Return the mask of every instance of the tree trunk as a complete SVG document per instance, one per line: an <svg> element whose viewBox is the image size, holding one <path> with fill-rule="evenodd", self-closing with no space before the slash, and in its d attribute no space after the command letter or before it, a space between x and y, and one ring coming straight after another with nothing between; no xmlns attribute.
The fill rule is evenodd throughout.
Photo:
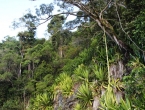
<svg viewBox="0 0 145 110"><path fill-rule="evenodd" d="M19 68L18 79L21 75L21 64L20 62Z"/></svg>
<svg viewBox="0 0 145 110"><path fill-rule="evenodd" d="M31 64L32 63L28 64L28 77L31 78Z"/></svg>

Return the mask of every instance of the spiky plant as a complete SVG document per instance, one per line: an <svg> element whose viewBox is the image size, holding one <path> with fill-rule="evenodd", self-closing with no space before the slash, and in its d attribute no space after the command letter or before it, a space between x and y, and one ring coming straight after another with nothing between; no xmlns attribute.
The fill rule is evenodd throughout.
<svg viewBox="0 0 145 110"><path fill-rule="evenodd" d="M74 108L74 110L82 110L83 109L81 105L82 104L77 103Z"/></svg>
<svg viewBox="0 0 145 110"><path fill-rule="evenodd" d="M33 104L30 106L32 106L31 109L34 110L52 110L52 109L53 95L49 93L42 93L44 94L40 94L36 95L36 96L33 100Z"/></svg>
<svg viewBox="0 0 145 110"><path fill-rule="evenodd" d="M120 104L120 108L123 110L131 110L132 108L131 107L131 103L127 97L125 101L122 99Z"/></svg>
<svg viewBox="0 0 145 110"><path fill-rule="evenodd" d="M79 81L80 83L80 81L83 82L88 82L89 74L88 68L87 70L86 67L82 64L77 67L79 68L76 68L74 72L75 74L75 80Z"/></svg>
<svg viewBox="0 0 145 110"><path fill-rule="evenodd" d="M56 89L61 91L65 97L66 96L67 96L71 94L72 93L72 89L73 83L72 79L68 74L64 72L65 73L61 73L56 80L56 84L54 89L55 89L56 92Z"/></svg>
<svg viewBox="0 0 145 110"><path fill-rule="evenodd" d="M117 108L115 96L113 93L113 90L111 86L109 84L106 91L106 92L103 96L101 100L101 105L100 109L103 110L105 109L110 110L117 110Z"/></svg>
<svg viewBox="0 0 145 110"><path fill-rule="evenodd" d="M92 92L89 87L88 83L85 83L80 86L76 95L80 102L81 104L82 102L83 107L86 107L92 105L93 95L92 97Z"/></svg>
<svg viewBox="0 0 145 110"><path fill-rule="evenodd" d="M95 75L97 80L102 81L106 79L106 76L105 72L106 72L104 68L102 67L97 66L99 65L95 65L93 69L93 71Z"/></svg>
<svg viewBox="0 0 145 110"><path fill-rule="evenodd" d="M126 100L122 100L124 99L122 97L119 103L118 103L114 93L113 90L113 86L112 88L109 84L106 91L106 93L102 96L101 101L101 105L100 109L102 110L106 109L104 110L131 110L131 103L127 97Z"/></svg>

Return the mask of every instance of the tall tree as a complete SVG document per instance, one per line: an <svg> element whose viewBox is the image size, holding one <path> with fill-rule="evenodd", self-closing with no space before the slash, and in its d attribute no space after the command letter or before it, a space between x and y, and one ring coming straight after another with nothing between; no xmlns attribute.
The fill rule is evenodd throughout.
<svg viewBox="0 0 145 110"><path fill-rule="evenodd" d="M124 6L124 2L122 1L104 0L106 1L97 0L99 1L95 0L81 0L77 1L71 0L56 0L59 6L60 6L66 9L66 10L73 6L74 7L80 8L78 9L80 10L91 19L94 20L107 36L111 38L111 40L115 42L120 48L128 52L131 52L130 48L120 37L122 36L118 36L117 31L116 33L115 29L113 25L115 24L111 24L109 20L107 19L111 19L113 18L108 18L105 16L109 13L108 12L111 8L112 7L116 5L119 6ZM113 9L114 13L116 13L115 9L114 11ZM118 21L117 18L116 20ZM69 13L71 13L70 11Z"/></svg>

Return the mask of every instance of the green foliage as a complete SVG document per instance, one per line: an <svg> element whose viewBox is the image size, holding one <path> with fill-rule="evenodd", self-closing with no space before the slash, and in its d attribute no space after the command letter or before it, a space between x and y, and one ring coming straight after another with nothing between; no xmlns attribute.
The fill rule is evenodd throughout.
<svg viewBox="0 0 145 110"><path fill-rule="evenodd" d="M94 74L96 75L96 79L99 81L103 81L107 79L106 76L107 78L106 70L104 70L100 65L100 67L97 65L95 65L93 69Z"/></svg>
<svg viewBox="0 0 145 110"><path fill-rule="evenodd" d="M52 71L52 66L48 64L44 61L42 62L41 63L37 68L36 70L35 68L35 76L34 77L39 80L41 80L46 74L50 74Z"/></svg>
<svg viewBox="0 0 145 110"><path fill-rule="evenodd" d="M144 0L139 0L141 1L135 0L125 0L127 6L127 10L125 12L126 19L129 21L133 20L138 14L140 14L141 11L144 10L145 3Z"/></svg>
<svg viewBox="0 0 145 110"><path fill-rule="evenodd" d="M62 73L56 78L55 82L56 80L56 84L54 88L54 89L57 93L57 90L60 90L63 94L64 96L68 96L72 94L72 90L73 82L72 78L66 73Z"/></svg>
<svg viewBox="0 0 145 110"><path fill-rule="evenodd" d="M132 109L131 104L128 98L126 98L125 102L122 98L121 103L120 109L121 107L122 109L123 110L131 110Z"/></svg>
<svg viewBox="0 0 145 110"><path fill-rule="evenodd" d="M0 109L5 110L20 110L29 108L31 110L53 110L57 103L60 109L64 106L59 105L62 102L66 105L75 110L86 110L92 109L92 103L95 96L100 97L100 103L101 105L99 109L106 110L129 110L133 109L138 110L145 110L145 67L144 65L145 59L144 51L145 47L145 30L144 32L145 24L145 4L144 0L121 0L114 1L107 5L109 1L97 0L85 0L79 1L75 0L56 0L58 4L57 5L64 9L59 11L68 12L73 12L72 7L75 3L75 6L82 3L83 8L74 14L78 15L75 20L65 23L69 13L66 15L59 14L55 16L51 15L54 8L53 4L46 5L42 4L39 9L36 9L36 16L29 12L29 13L20 18L21 24L27 25L27 30L23 32L18 33L19 41L12 37L7 36L0 44ZM105 28L107 40L109 64L115 64L122 59L125 68L123 80L115 79L117 80L111 79L108 84L107 72L106 53L103 36ZM51 34L48 40L35 38L36 28L39 24L41 19L47 15L49 15L51 19L47 26L48 27L47 31ZM118 92L124 93L125 98L120 99L120 102L117 101L116 94ZM71 28L79 26L76 31L70 31L66 28ZM60 99L58 93L64 95ZM98 15L98 12L102 12L102 16ZM116 44L121 44L117 48ZM114 70L118 71L117 66ZM120 18L117 18L119 14ZM104 90L105 94L103 95ZM102 19L98 18L102 17Z"/></svg>
<svg viewBox="0 0 145 110"><path fill-rule="evenodd" d="M126 90L126 95L128 96L132 103L135 107L135 108L140 109L144 109L145 107L144 101L145 99L145 90L144 86L145 82L144 71L145 73L145 66L140 62L138 58L134 58L134 60L132 61L130 61L129 65L133 68L130 75L124 77L125 87L126 87L125 92Z"/></svg>
<svg viewBox="0 0 145 110"><path fill-rule="evenodd" d="M123 100L122 97L120 103L117 103L117 101L115 97L115 95L113 91L113 89L109 84L107 88L107 89L104 95L102 96L101 101L101 105L100 109L102 110L106 109L111 110L131 110L132 109L131 104L131 103L127 97L126 100Z"/></svg>
<svg viewBox="0 0 145 110"><path fill-rule="evenodd" d="M79 82L82 81L84 82L88 82L89 78L89 70L82 64L78 66L79 67L74 70L75 75L74 73L75 77L74 75L75 79L73 79Z"/></svg>
<svg viewBox="0 0 145 110"><path fill-rule="evenodd" d="M35 92L35 86L34 88L35 84L35 81L31 80L32 81L28 81L26 84L25 88L28 93L32 93Z"/></svg>
<svg viewBox="0 0 145 110"><path fill-rule="evenodd" d="M3 103L2 110L22 110L23 108L23 104L22 106L23 102L22 104L18 99L13 99L15 100L11 99L9 100L7 100L4 104Z"/></svg>
<svg viewBox="0 0 145 110"><path fill-rule="evenodd" d="M74 110L82 110L84 108L80 106L82 105L78 103L77 103L74 108Z"/></svg>
<svg viewBox="0 0 145 110"><path fill-rule="evenodd" d="M51 74L47 74L43 79L43 80L36 82L36 89L38 93L50 91L52 88L50 87L53 83L53 76Z"/></svg>
<svg viewBox="0 0 145 110"><path fill-rule="evenodd" d="M3 103L5 103L7 100L8 95L9 97L9 88L11 87L11 83L5 81L1 81L0 86L0 92L1 96L0 101L0 107L2 107Z"/></svg>
<svg viewBox="0 0 145 110"><path fill-rule="evenodd" d="M5 72L4 74L0 74L0 80L4 81L5 80L10 80L11 79L13 75L9 72Z"/></svg>
<svg viewBox="0 0 145 110"><path fill-rule="evenodd" d="M66 51L65 58L68 58L72 59L76 57L79 53L81 51L81 47L77 46L78 47L74 46L69 46L67 50Z"/></svg>
<svg viewBox="0 0 145 110"><path fill-rule="evenodd" d="M76 95L79 100L82 105L83 103L83 107L91 106L92 105L93 95L92 97L92 92L89 87L89 84L85 83L81 85L78 90Z"/></svg>
<svg viewBox="0 0 145 110"><path fill-rule="evenodd" d="M32 102L32 105L30 105L30 109L33 110L52 110L53 99L53 95L50 93L45 93L41 94L35 95L37 96L33 99L32 100L31 104Z"/></svg>
<svg viewBox="0 0 145 110"><path fill-rule="evenodd" d="M109 85L108 84L107 90L105 94L102 98L101 105L102 106L101 109L104 110L102 109L116 110L118 109L118 105L117 107L115 96L114 96L112 87Z"/></svg>
<svg viewBox="0 0 145 110"><path fill-rule="evenodd" d="M62 23L63 24L65 19L64 16L58 16L60 15L56 16L55 16L48 25L48 32L52 34L52 35L58 33L56 32L61 31L62 27Z"/></svg>
<svg viewBox="0 0 145 110"><path fill-rule="evenodd" d="M145 16L144 18L145 14L143 9L141 12L140 10L140 13L135 17L137 18L133 18L135 19L127 25L128 33L130 33L132 39L136 44L138 46L134 46L136 45L130 43L130 44L134 50L135 55L141 59L139 60L143 62L143 55L138 49L138 47L144 50L145 48L145 43L144 45L145 38L145 34L144 30L145 26L144 27L145 21L144 23L145 19ZM129 31L130 27L131 29L133 30Z"/></svg>

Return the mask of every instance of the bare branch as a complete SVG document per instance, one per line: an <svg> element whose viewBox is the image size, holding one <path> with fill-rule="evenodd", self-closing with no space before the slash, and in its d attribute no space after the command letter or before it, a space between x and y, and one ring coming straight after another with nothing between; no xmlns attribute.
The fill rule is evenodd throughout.
<svg viewBox="0 0 145 110"><path fill-rule="evenodd" d="M91 28L95 26L96 24L95 22L95 24L91 26L87 25L89 26L85 25L81 25L82 27L87 28Z"/></svg>
<svg viewBox="0 0 145 110"><path fill-rule="evenodd" d="M126 8L126 6L122 4L118 3L117 4L117 5L122 7Z"/></svg>
<svg viewBox="0 0 145 110"><path fill-rule="evenodd" d="M103 11L102 9L99 15L100 20L102 18L102 14L107 8L112 1L113 0L110 0L104 8Z"/></svg>

